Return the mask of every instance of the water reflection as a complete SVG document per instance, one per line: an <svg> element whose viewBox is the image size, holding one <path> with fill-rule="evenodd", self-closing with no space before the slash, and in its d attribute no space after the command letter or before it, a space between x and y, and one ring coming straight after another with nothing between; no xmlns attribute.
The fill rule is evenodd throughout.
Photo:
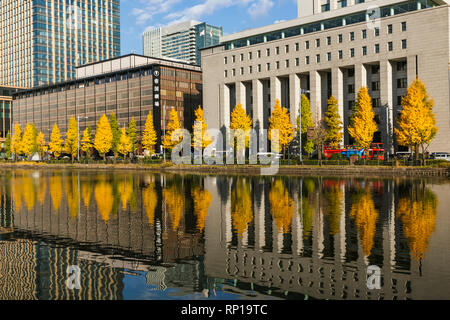
<svg viewBox="0 0 450 320"><path fill-rule="evenodd" d="M443 263L450 257L448 248L450 217L448 212L450 183L442 181L307 177L244 177L165 175L126 172L113 174L70 171L37 171L18 170L0 172L1 185L0 236L0 299L69 299L234 298L276 298L377 299L450 298L450 267ZM369 290L366 285L367 268L370 264L380 266L383 277L381 290ZM82 289L68 290L66 270L69 265L79 265L82 271Z"/></svg>

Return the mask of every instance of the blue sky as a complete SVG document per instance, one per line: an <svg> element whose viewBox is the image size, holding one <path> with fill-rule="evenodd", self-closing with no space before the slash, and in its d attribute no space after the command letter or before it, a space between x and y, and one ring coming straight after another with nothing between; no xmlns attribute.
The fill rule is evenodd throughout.
<svg viewBox="0 0 450 320"><path fill-rule="evenodd" d="M297 0L193 0L189 1L183 0L121 0L121 48L122 54L127 54L133 51L142 55L142 34L145 30L191 19L223 27L224 34L228 34L274 23L278 21L294 19L297 14Z"/></svg>

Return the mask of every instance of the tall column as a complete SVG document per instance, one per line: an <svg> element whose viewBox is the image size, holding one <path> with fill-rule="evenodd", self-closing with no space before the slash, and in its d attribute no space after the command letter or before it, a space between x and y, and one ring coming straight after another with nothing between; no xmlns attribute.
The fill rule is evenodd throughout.
<svg viewBox="0 0 450 320"><path fill-rule="evenodd" d="M358 63L356 64L355 65L355 94L357 94L362 87L367 86L367 70L363 63Z"/></svg>
<svg viewBox="0 0 450 320"><path fill-rule="evenodd" d="M254 80L253 81L253 127L256 128L263 129L264 125L264 118L263 103L264 99L263 94L263 84L260 80L256 79Z"/></svg>
<svg viewBox="0 0 450 320"><path fill-rule="evenodd" d="M321 78L320 74L316 71L311 71L310 74L310 102L311 110L313 117L314 121L318 121L322 119L321 110Z"/></svg>
<svg viewBox="0 0 450 320"><path fill-rule="evenodd" d="M246 109L246 88L243 82L236 82L235 86L236 88L236 104L241 103L242 106L245 111Z"/></svg>
<svg viewBox="0 0 450 320"><path fill-rule="evenodd" d="M393 129L394 123L393 100L393 81L392 66L391 62L387 60L380 61L380 98L382 107L385 108L385 118L384 116L385 121L383 133L383 139L386 145L385 148L389 153L393 153Z"/></svg>
<svg viewBox="0 0 450 320"><path fill-rule="evenodd" d="M338 104L338 111L341 118L341 120L344 124L344 96L343 77L343 73L341 69L339 68L333 68L332 71L332 93L333 97L337 100ZM344 144L344 134L342 137L341 143Z"/></svg>
<svg viewBox="0 0 450 320"><path fill-rule="evenodd" d="M297 122L297 118L299 113L301 94L300 77L296 74L290 74L289 77L289 82L290 104L290 111L291 123L295 126Z"/></svg>
<svg viewBox="0 0 450 320"><path fill-rule="evenodd" d="M279 229L275 220L274 219L272 223L273 237L273 252L276 253L281 253L283 249L283 240L284 238L283 229Z"/></svg>
<svg viewBox="0 0 450 320"><path fill-rule="evenodd" d="M299 214L294 214L292 220L292 250L293 254L295 254L300 255L302 251L303 247L303 228L302 224L301 215ZM295 205L295 212L297 213L302 211L300 210L299 209L301 204L302 204L300 200L299 202L299 197L297 196L294 201ZM301 194L300 197L302 197Z"/></svg>
<svg viewBox="0 0 450 320"><path fill-rule="evenodd" d="M220 88L221 93L220 96L220 105L222 106L222 110L220 115L219 124L219 130L222 126L226 126L228 129L230 125L230 91L229 87L225 84L222 84Z"/></svg>
<svg viewBox="0 0 450 320"><path fill-rule="evenodd" d="M270 86L271 110L274 108L276 99L280 100L281 103L281 82L279 78L277 77L271 77L270 80Z"/></svg>
<svg viewBox="0 0 450 320"><path fill-rule="evenodd" d="M259 208L257 205L257 210L255 216L255 248L258 250L262 251L264 246L265 246L265 205L264 192L262 192L261 195L261 202Z"/></svg>
<svg viewBox="0 0 450 320"><path fill-rule="evenodd" d="M407 57L407 80L409 86L418 76L418 59L416 55L412 55Z"/></svg>

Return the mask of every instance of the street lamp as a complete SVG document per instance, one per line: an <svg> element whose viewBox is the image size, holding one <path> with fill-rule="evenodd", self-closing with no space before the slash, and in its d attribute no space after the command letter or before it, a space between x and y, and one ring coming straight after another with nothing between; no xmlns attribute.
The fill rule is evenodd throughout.
<svg viewBox="0 0 450 320"><path fill-rule="evenodd" d="M80 141L79 137L80 139L79 128L79 123L80 119L87 119L90 117L85 117L77 116L77 137L78 135L77 144L78 148L77 149L77 160L79 164L80 152Z"/></svg>
<svg viewBox="0 0 450 320"><path fill-rule="evenodd" d="M164 105L163 108L163 125L164 139L165 141L166 133L166 105ZM164 148L162 143L161 142L161 147L163 151L163 157L165 163L166 161L165 148ZM172 109L175 107L171 106L170 109Z"/></svg>

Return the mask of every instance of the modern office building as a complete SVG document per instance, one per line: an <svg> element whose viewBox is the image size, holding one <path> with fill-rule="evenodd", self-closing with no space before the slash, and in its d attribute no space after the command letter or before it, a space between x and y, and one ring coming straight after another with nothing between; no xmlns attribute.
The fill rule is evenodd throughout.
<svg viewBox="0 0 450 320"><path fill-rule="evenodd" d="M223 33L221 27L217 27L204 23L193 20L165 27L159 28L144 32L143 37L143 49L144 55L160 58L170 58L180 60L188 63L200 65L201 61L200 49L218 44Z"/></svg>
<svg viewBox="0 0 450 320"><path fill-rule="evenodd" d="M425 83L430 97L434 99L437 124L439 131L428 151L450 151L449 62L450 35L448 26L450 21L449 7L445 1L423 0L414 1L376 0L366 2L342 1L330 0L327 6L318 6L319 1L309 1L299 0L299 18L222 37L220 45L202 50L202 63L204 86L203 101L208 128L219 128L230 125L230 114L237 102L241 102L253 119L255 128L268 128L268 118L277 98L290 110L292 123L296 124L302 92L309 96L315 121L322 119L327 108L327 100L332 95L338 100L340 115L344 122L344 144L352 143L347 131L349 120L357 93L361 87L367 86L371 95L379 131L375 136L375 141L383 142L391 153L402 149L395 144L394 128L401 109L401 101L410 83L417 77Z"/></svg>
<svg viewBox="0 0 450 320"><path fill-rule="evenodd" d="M0 84L13 86L30 87L65 81L75 77L75 66L115 57L120 55L120 0L105 0L101 1L87 0L33 0L29 1L9 0L2 0L0 4Z"/></svg>
<svg viewBox="0 0 450 320"><path fill-rule="evenodd" d="M12 94L18 92L19 88L16 88L4 86L0 86L0 142L4 141L8 132L11 131L12 123Z"/></svg>
<svg viewBox="0 0 450 320"><path fill-rule="evenodd" d="M163 115L169 121L169 110L174 107L178 113L181 125L187 129L191 130L194 120L194 111L202 102L202 75L200 67L161 59L156 59L134 54L120 57L82 66L76 69L76 79L47 86L42 86L19 92L13 96L13 121L20 124L22 128L28 123L34 123L38 131L43 131L47 140L53 126L56 122L64 135L67 130L68 122L71 117L80 117L80 131L89 126L95 131L96 124L103 114L109 115L114 111L120 126L127 126L133 117L137 124L137 130L142 134L149 111L153 112L154 124L159 138L164 125Z"/></svg>

